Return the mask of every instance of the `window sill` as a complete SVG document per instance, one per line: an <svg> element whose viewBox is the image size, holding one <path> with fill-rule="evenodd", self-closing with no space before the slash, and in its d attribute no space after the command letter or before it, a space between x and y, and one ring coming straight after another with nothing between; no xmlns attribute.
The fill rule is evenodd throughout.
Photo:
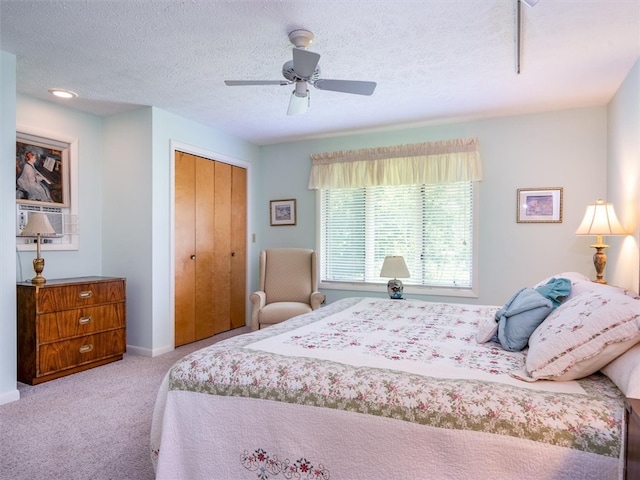
<svg viewBox="0 0 640 480"><path fill-rule="evenodd" d="M403 295L412 295L469 298L478 298L477 291L473 288L454 288L405 285ZM366 292L387 293L386 288L386 284L358 283L352 282L320 282L318 289Z"/></svg>

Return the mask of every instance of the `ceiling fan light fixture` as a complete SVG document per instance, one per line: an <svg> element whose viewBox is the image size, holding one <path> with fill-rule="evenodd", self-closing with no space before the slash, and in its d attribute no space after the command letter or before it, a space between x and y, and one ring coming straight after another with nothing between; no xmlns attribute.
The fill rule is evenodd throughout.
<svg viewBox="0 0 640 480"><path fill-rule="evenodd" d="M297 81L293 93L296 97L302 98L306 98L307 97L309 92L307 86L306 82L302 81Z"/></svg>
<svg viewBox="0 0 640 480"><path fill-rule="evenodd" d="M296 91L294 90L291 95L289 104L287 112L287 115L297 115L306 113L309 107L310 97L307 91L307 96L300 96L296 95Z"/></svg>

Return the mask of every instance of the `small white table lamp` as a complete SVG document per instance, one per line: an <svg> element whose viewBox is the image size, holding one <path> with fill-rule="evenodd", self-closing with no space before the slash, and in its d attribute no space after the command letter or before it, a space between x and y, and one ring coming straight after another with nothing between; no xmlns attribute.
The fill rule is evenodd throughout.
<svg viewBox="0 0 640 480"><path fill-rule="evenodd" d="M41 275L44 268L45 262L40 253L41 239L41 235L51 235L56 233L50 223L46 214L39 212L30 212L28 216L28 220L26 225L20 235L22 236L37 237L37 257L33 260L33 264L36 276L30 281L35 284L41 284L46 283L46 279Z"/></svg>
<svg viewBox="0 0 640 480"><path fill-rule="evenodd" d="M603 274L606 263L607 257L603 250L610 246L602 243L602 235L626 235L627 233L618 220L612 203L604 203L603 199L598 199L596 203L587 207L586 212L581 224L576 231L576 235L593 235L597 236L596 244L590 245L597 250L593 258L594 264L597 274L597 279L593 282L605 284L607 283L603 278Z"/></svg>
<svg viewBox="0 0 640 480"><path fill-rule="evenodd" d="M384 260L380 275L382 277L394 277L387 283L387 290L391 299L403 299L403 282L398 278L411 278L403 257L401 256L387 256Z"/></svg>

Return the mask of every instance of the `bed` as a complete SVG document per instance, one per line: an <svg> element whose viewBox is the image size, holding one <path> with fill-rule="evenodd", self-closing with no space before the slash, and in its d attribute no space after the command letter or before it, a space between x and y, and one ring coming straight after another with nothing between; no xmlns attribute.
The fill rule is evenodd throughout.
<svg viewBox="0 0 640 480"><path fill-rule="evenodd" d="M496 314L503 307L375 298L347 298L269 328L227 339L184 357L169 370L159 390L153 416L151 436L151 456L158 479L483 479L487 478L586 479L602 480L624 478L624 395L640 394L640 317L640 297L621 289L597 289L586 279L569 274L573 291L537 325L524 351L505 350L496 329Z"/></svg>

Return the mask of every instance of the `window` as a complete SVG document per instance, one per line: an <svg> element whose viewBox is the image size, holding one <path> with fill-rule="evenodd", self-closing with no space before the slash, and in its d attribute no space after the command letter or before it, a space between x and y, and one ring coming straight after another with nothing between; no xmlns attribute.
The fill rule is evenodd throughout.
<svg viewBox="0 0 640 480"><path fill-rule="evenodd" d="M364 290L371 289L372 284L386 284L388 279L379 277L382 263L386 255L403 255L412 278L402 279L408 291L412 285L423 294L428 286L430 293L443 293L440 289L455 290L459 296L472 294L475 267L474 248L474 190L472 181L461 182L331 189L320 189L320 278L322 287Z"/></svg>

